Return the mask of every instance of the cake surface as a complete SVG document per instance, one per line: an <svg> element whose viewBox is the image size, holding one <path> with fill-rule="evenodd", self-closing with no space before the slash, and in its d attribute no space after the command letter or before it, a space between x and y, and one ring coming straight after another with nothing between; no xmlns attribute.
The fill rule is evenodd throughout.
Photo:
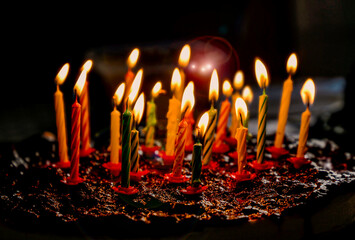
<svg viewBox="0 0 355 240"><path fill-rule="evenodd" d="M257 174L253 181L237 182L230 175L238 170L231 159L227 154L214 154L213 161L217 163L217 167L213 169L203 169L201 182L208 188L202 195L186 196L179 191L191 183L177 184L168 183L164 178L164 174L171 172L171 167L161 165L160 160L149 160L141 157L140 164L141 170L148 170L148 174L138 182L131 181L131 185L139 189L138 194L131 196L120 195L111 189L120 183L120 172L111 172L103 167L103 163L109 161L109 154L105 148L100 148L89 157L80 159L80 174L87 181L76 186L67 186L61 182L69 173L68 169L55 168L50 165L57 161L55 142L51 142L42 137L36 137L2 151L0 177L0 216L1 222L11 228L23 230L53 232L61 234L75 232L78 226L93 235L114 235L118 229L122 236L146 236L143 232L153 236L161 236L187 232L192 229L202 229L207 226L231 226L268 219L280 221L291 213L307 206L315 206L325 198L353 188L355 180L355 160L351 154L342 152L332 141L311 139L307 155L312 162L296 170L286 159L288 155L274 161L275 166L270 170L256 171L248 165L246 169ZM187 154L182 172L189 178L191 174L190 161L191 157ZM292 156L298 147L295 143L287 142L286 147ZM254 154L255 138L248 145L248 153L251 159ZM272 160L270 154L266 154L266 160Z"/></svg>

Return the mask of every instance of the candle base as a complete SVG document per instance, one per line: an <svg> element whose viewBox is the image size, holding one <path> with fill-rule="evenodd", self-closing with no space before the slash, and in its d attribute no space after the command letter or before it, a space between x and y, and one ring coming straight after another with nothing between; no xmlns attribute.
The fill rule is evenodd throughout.
<svg viewBox="0 0 355 240"><path fill-rule="evenodd" d="M158 146L153 146L151 147L144 145L139 146L141 147L141 151L142 150L145 157L152 158L154 157L155 152L160 150L160 147Z"/></svg>
<svg viewBox="0 0 355 240"><path fill-rule="evenodd" d="M211 160L207 165L202 165L202 170L206 169L209 170L209 169L212 170L217 170L215 169L219 166L217 162Z"/></svg>
<svg viewBox="0 0 355 240"><path fill-rule="evenodd" d="M293 166L297 169L301 168L304 165L310 164L311 162L311 161L303 157L291 157L286 160L293 164Z"/></svg>
<svg viewBox="0 0 355 240"><path fill-rule="evenodd" d="M168 166L172 166L174 163L175 159L175 155L171 155L171 156L165 154L165 151L161 151L160 154L159 154L162 159L163 159L164 165Z"/></svg>
<svg viewBox="0 0 355 240"><path fill-rule="evenodd" d="M221 143L218 147L215 143L212 148L212 152L215 153L220 154L228 152L230 149L229 145L224 143L222 143L222 145Z"/></svg>
<svg viewBox="0 0 355 240"><path fill-rule="evenodd" d="M185 145L185 152L192 152L193 150L193 144L188 144L190 145Z"/></svg>
<svg viewBox="0 0 355 240"><path fill-rule="evenodd" d="M205 191L208 187L206 186L199 185L198 187L190 186L186 187L188 188L182 189L181 188L180 192L187 195L196 195L200 194Z"/></svg>
<svg viewBox="0 0 355 240"><path fill-rule="evenodd" d="M61 180L61 182L67 185L77 185L84 182L85 180L85 179L78 177L74 179L73 179L69 177L68 178Z"/></svg>
<svg viewBox="0 0 355 240"><path fill-rule="evenodd" d="M107 169L115 171L120 171L121 169L121 163L117 163L107 162L108 163L103 163L102 166Z"/></svg>
<svg viewBox="0 0 355 240"><path fill-rule="evenodd" d="M88 156L95 151L97 151L93 148L88 148L90 149L81 149L80 152L80 157L86 157Z"/></svg>
<svg viewBox="0 0 355 240"><path fill-rule="evenodd" d="M237 146L237 142L236 138L231 137L227 137L222 140L232 148L236 148Z"/></svg>
<svg viewBox="0 0 355 240"><path fill-rule="evenodd" d="M273 159L277 159L281 157L282 156L286 155L290 152L289 151L283 148L278 148L274 146L270 146L265 148L266 150L267 151L271 153Z"/></svg>
<svg viewBox="0 0 355 240"><path fill-rule="evenodd" d="M253 173L247 171L243 171L242 173L237 172L230 174L231 178L232 178L238 182L246 181L250 181L254 179L257 176L255 175L257 174Z"/></svg>
<svg viewBox="0 0 355 240"><path fill-rule="evenodd" d="M184 175L175 176L173 173L169 173L164 175L164 179L165 179L172 183L183 183L189 181L189 178L188 178Z"/></svg>
<svg viewBox="0 0 355 240"><path fill-rule="evenodd" d="M265 161L262 163L258 163L257 160L255 160L250 163L248 163L249 166L258 171L267 170L268 170L274 167L275 165L275 163L271 161Z"/></svg>
<svg viewBox="0 0 355 240"><path fill-rule="evenodd" d="M139 182L142 178L144 176L148 174L149 172L148 170L144 170L142 171L134 172L130 172L130 180L134 182Z"/></svg>
<svg viewBox="0 0 355 240"><path fill-rule="evenodd" d="M70 168L71 162L69 161L64 161L66 162L60 161L51 165L53 166L51 167L58 168Z"/></svg>
<svg viewBox="0 0 355 240"><path fill-rule="evenodd" d="M233 151L233 152L228 153L228 156L233 159L235 164L237 164L238 157L238 153L237 151ZM252 155L247 155L246 159L249 160L251 160L255 157Z"/></svg>
<svg viewBox="0 0 355 240"><path fill-rule="evenodd" d="M115 187L111 188L116 192L120 194L128 195L132 195L138 193L138 189L133 187L133 186L128 187L128 188L120 186Z"/></svg>

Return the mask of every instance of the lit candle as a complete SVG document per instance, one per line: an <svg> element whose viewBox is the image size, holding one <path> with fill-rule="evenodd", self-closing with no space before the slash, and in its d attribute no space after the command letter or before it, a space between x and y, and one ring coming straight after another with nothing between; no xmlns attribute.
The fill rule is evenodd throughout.
<svg viewBox="0 0 355 240"><path fill-rule="evenodd" d="M202 151L202 145L200 142L203 137L204 136L206 127L209 121L209 117L208 112L205 112L201 117L198 123L198 127L196 128L197 132L197 141L193 146L193 152L191 166L192 164L192 177L191 182L193 187L197 187L201 184L200 175L201 177L202 157L201 153Z"/></svg>
<svg viewBox="0 0 355 240"><path fill-rule="evenodd" d="M309 109L309 106L313 104L315 95L315 87L314 83L312 79L307 79L302 88L300 93L302 98L303 103L307 106L306 110L302 113L301 121L301 125L299 135L299 142L297 150L297 154L296 157L301 158L303 158L306 150L307 139L308 137L309 126L311 115L311 113Z"/></svg>
<svg viewBox="0 0 355 240"><path fill-rule="evenodd" d="M182 117L182 118L178 126L177 139L176 137L175 148L175 159L173 167L173 176L176 177L180 176L181 174L183 162L185 155L185 145L186 133L187 123L185 119L184 120L184 115L189 113L192 109L195 101L193 91L194 93L194 86L193 82L189 82L189 83L185 89L183 94L181 107Z"/></svg>
<svg viewBox="0 0 355 240"><path fill-rule="evenodd" d="M85 80L83 88L79 96L79 100L81 105L81 148L80 155L83 156L88 156L93 150L90 144L91 140L90 123L90 118L89 99L88 84L87 77L84 78L87 80ZM87 60L82 67L82 70L81 75L83 74L87 76L87 75L91 68L93 64L91 60Z"/></svg>
<svg viewBox="0 0 355 240"><path fill-rule="evenodd" d="M63 95L59 88L59 87L65 80L67 76L69 69L69 64L67 63L63 65L63 66L58 73L55 79L56 85L57 85L57 89L54 95L54 99L56 116L57 135L58 141L58 149L59 161L56 165L56 166L61 167L68 167L70 166L70 162L68 157L67 140L66 124L65 119L65 115Z"/></svg>
<svg viewBox="0 0 355 240"><path fill-rule="evenodd" d="M179 59L178 62L180 68L179 69L181 77L181 82L180 87L176 90L177 92L176 94L179 101L181 101L185 85L185 79L186 77L184 72L184 68L186 68L189 63L191 53L191 49L189 45L187 44L185 45L184 45L180 53Z"/></svg>
<svg viewBox="0 0 355 240"><path fill-rule="evenodd" d="M253 93L250 87L249 86L245 86L243 89L242 93L242 97L245 102L246 102L247 106L251 106L250 105L253 100ZM248 124L250 116L250 112L248 110L247 113L246 118L244 122L244 127L248 128Z"/></svg>
<svg viewBox="0 0 355 240"><path fill-rule="evenodd" d="M121 84L120 84L115 93L113 97L113 101L114 105L113 110L111 113L111 117L110 140L111 149L110 160L111 164L117 165L119 162L119 150L120 130L120 121L121 115L117 108L121 101L122 100L125 89L125 84L123 83Z"/></svg>
<svg viewBox="0 0 355 240"><path fill-rule="evenodd" d="M235 108L236 112L239 116L240 121L241 125L237 130L235 137L237 141L238 164L238 172L241 174L243 171L246 164L246 154L247 156L246 147L248 131L248 128L244 127L245 122L247 114L247 107L245 102L242 98L238 97L235 103Z"/></svg>
<svg viewBox="0 0 355 240"><path fill-rule="evenodd" d="M181 77L180 72L176 67L173 72L171 83L171 89L173 93L172 97L169 101L169 106L168 111L166 116L168 121L167 126L167 139L165 153L168 156L172 156L174 155L175 147L175 140L178 126L178 122L180 118L181 112L180 107L181 109L181 103L177 97L177 92L181 85Z"/></svg>
<svg viewBox="0 0 355 240"><path fill-rule="evenodd" d="M206 128L206 132L204 137L203 156L202 164L207 166L210 162L212 158L212 148L215 138L215 131L217 123L217 111L214 107L214 103L218 100L219 93L219 89L218 76L216 69L214 69L212 73L210 84L209 93L209 98L211 102L211 107L209 111L208 112L209 116L209 120L208 124Z"/></svg>
<svg viewBox="0 0 355 240"><path fill-rule="evenodd" d="M80 142L81 110L81 106L78 101L78 95L80 95L83 88L85 84L86 78L86 74L80 74L80 75L75 85L74 89L75 97L75 101L72 106L71 125L71 158L70 175L67 179L66 183L70 185L75 185L84 181L79 175L79 171L80 149ZM84 72L85 70L81 71Z"/></svg>
<svg viewBox="0 0 355 240"><path fill-rule="evenodd" d="M220 109L216 135L215 146L220 148L221 144L222 146L223 140L226 136L226 130L228 122L228 119L230 111L231 105L228 99L231 95L233 90L231 85L229 81L225 80L223 83L222 90L226 98L222 103Z"/></svg>
<svg viewBox="0 0 355 240"><path fill-rule="evenodd" d="M240 121L238 120L239 116L235 113L235 105L234 105L237 98L240 97L240 91L242 88L244 84L244 76L243 71L239 70L235 73L233 81L233 86L236 91L235 92L232 96L231 118L231 124L230 129L231 137L234 137L237 129L240 125Z"/></svg>
<svg viewBox="0 0 355 240"><path fill-rule="evenodd" d="M142 118L144 109L144 93L141 93L133 109L133 116L134 120L133 124L133 128L131 131L131 158L130 163L131 161L131 167L130 171L133 172L138 172L139 168L139 156L138 152L139 146L139 131L136 129Z"/></svg>
<svg viewBox="0 0 355 240"><path fill-rule="evenodd" d="M265 144L266 132L266 122L268 103L268 97L266 94L265 90L269 83L268 74L265 65L258 59L256 59L255 64L255 68L256 78L259 85L263 90L263 94L259 96L259 100L258 121L257 146L257 156L256 154L257 163L262 163L264 159Z"/></svg>
<svg viewBox="0 0 355 240"><path fill-rule="evenodd" d="M137 73L133 81L128 98L126 110L123 115L123 121L122 144L122 160L121 183L121 187L126 188L130 188L130 175L131 141L132 119L131 107L137 96L140 88L143 71L141 68Z"/></svg>
<svg viewBox="0 0 355 240"><path fill-rule="evenodd" d="M185 149L187 151L191 151L193 147L194 143L193 136L193 126L195 122L193 115L193 109L188 113L186 113L184 119L186 120L187 124L186 134Z"/></svg>
<svg viewBox="0 0 355 240"><path fill-rule="evenodd" d="M147 101L147 106L146 125L145 130L146 134L145 143L146 147L153 147L154 145L155 127L157 123L156 112L156 105L154 101L154 99L158 97L159 93L163 90L161 90L162 86L161 82L159 80L154 86L151 94L152 96L150 101Z"/></svg>
<svg viewBox="0 0 355 240"><path fill-rule="evenodd" d="M291 78L292 75L296 72L297 66L297 58L295 53L292 53L288 59L287 64L287 71L289 75L288 79L284 81L281 99L279 112L278 123L276 134L274 142L274 146L277 148L282 148L283 141L284 137L284 134L288 116L289 107L291 99L291 95L293 90L293 82Z"/></svg>
<svg viewBox="0 0 355 240"><path fill-rule="evenodd" d="M135 77L135 75L132 71L132 70L136 65L138 61L140 54L140 52L138 48L134 48L127 59L127 68L128 66L127 72L125 75L126 90L124 96L124 103L123 101L124 107L123 105L124 112L126 109L126 105L128 98L129 92L131 88L132 83Z"/></svg>

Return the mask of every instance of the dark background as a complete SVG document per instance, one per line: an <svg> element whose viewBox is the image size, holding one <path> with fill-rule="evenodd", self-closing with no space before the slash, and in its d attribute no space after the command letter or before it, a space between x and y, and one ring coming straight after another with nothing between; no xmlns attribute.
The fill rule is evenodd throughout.
<svg viewBox="0 0 355 240"><path fill-rule="evenodd" d="M127 3L117 2L111 3L99 2L61 2L57 1L41 4L32 2L23 4L18 3L2 6L1 28L2 48L1 78L0 83L0 128L1 141L17 141L30 134L25 132L30 128L32 132L47 130L49 126L55 130L54 113L45 110L52 110L53 94L55 90L54 78L59 68L66 62L71 63L71 71L67 81L62 88L66 96L67 109L72 98L71 91L80 67L89 52L109 46L127 50L121 52L124 60L134 46L162 45L175 42L187 42L204 35L223 37L230 43L239 55L241 69L245 71L247 78L255 80L253 73L253 61L257 55L266 62L272 77L272 84L280 84L286 76L285 62L291 52L297 52L301 63L296 76L328 77L341 76L351 78L354 64L355 11L355 2L348 0L323 0L309 1L305 0L275 1L249 0L251 1L205 2L191 4L187 2L135 2ZM350 81L346 88L350 93L354 81ZM93 70L91 79L99 78ZM97 91L102 86L94 86ZM24 125L29 126L21 130ZM43 107L45 113L41 113Z"/></svg>

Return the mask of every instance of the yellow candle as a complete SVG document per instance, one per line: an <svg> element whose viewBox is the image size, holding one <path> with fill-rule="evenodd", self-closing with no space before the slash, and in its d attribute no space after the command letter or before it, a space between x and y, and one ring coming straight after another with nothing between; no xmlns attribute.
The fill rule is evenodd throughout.
<svg viewBox="0 0 355 240"><path fill-rule="evenodd" d="M166 116L168 121L167 126L167 138L166 147L165 151L167 156L172 156L174 155L175 147L175 140L179 122L181 114L181 103L178 99L176 95L177 93L177 89L179 89L181 84L181 78L180 71L176 68L175 67L172 77L171 85L171 89L174 93L173 97L169 100L169 106L168 111Z"/></svg>
<svg viewBox="0 0 355 240"><path fill-rule="evenodd" d="M244 127L244 123L246 119L247 113L247 108L246 104L242 98L237 98L235 105L236 114L238 114L241 123L241 127L238 128L236 132L235 138L237 139L237 143L238 163L238 173L242 173L244 168L246 164L246 154L247 156L246 147L248 131L248 128Z"/></svg>
<svg viewBox="0 0 355 240"><path fill-rule="evenodd" d="M313 104L315 95L315 87L314 83L312 79L307 79L303 86L301 90L301 95L303 103L306 104L307 108L302 114L301 121L301 125L299 135L299 142L297 150L297 155L295 156L300 158L305 156L304 155L306 150L306 145L308 136L309 126L311 115L309 108L310 105Z"/></svg>
<svg viewBox="0 0 355 240"><path fill-rule="evenodd" d="M285 129L287 121L290 102L291 100L291 96L293 89L293 82L291 78L291 77L295 72L297 68L297 59L295 53L291 54L287 62L287 71L289 75L288 79L284 82L280 105L279 115L278 120L278 124L274 142L274 146L281 149L283 142Z"/></svg>
<svg viewBox="0 0 355 240"><path fill-rule="evenodd" d="M57 89L54 95L55 108L56 116L57 134L58 136L58 147L59 161L63 163L69 162L67 144L67 135L66 130L65 113L64 106L63 95L59 88L59 84L60 85L63 83L66 78L67 74L69 70L69 65L67 62L61 69L57 75L55 80L57 84Z"/></svg>
<svg viewBox="0 0 355 240"><path fill-rule="evenodd" d="M218 122L217 126L217 130L215 144L217 147L221 145L223 143L223 139L226 135L227 126L230 109L231 105L228 99L231 95L233 90L229 81L225 80L223 83L223 85L222 89L223 93L226 97L225 101L222 102L220 109Z"/></svg>

